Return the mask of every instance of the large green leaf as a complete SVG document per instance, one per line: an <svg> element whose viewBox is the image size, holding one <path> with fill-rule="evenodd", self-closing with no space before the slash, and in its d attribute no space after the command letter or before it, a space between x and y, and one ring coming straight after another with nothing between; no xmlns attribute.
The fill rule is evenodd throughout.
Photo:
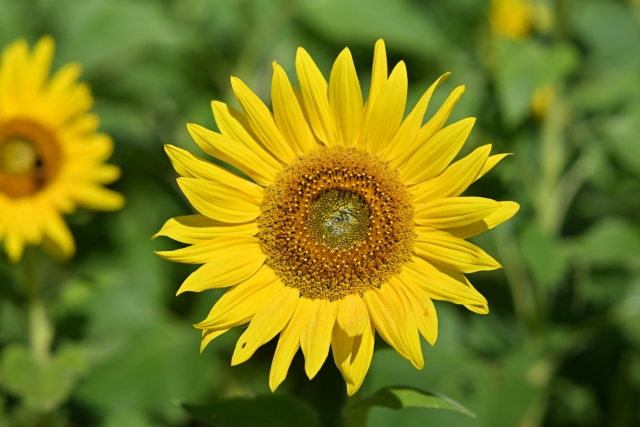
<svg viewBox="0 0 640 427"><path fill-rule="evenodd" d="M447 409L463 413L475 418L474 414L459 403L445 396L435 393L424 391L416 388L404 387L385 387L368 397L350 404L344 409L347 414L362 409L376 406L394 409L401 409L410 407L421 408L430 408Z"/></svg>
<svg viewBox="0 0 640 427"><path fill-rule="evenodd" d="M213 426L220 427L312 427L316 425L318 418L315 412L305 403L291 396L278 394L279 395L266 395L253 398L245 397L222 399L207 405L198 406L192 405L185 405L186 410L199 420Z"/></svg>
<svg viewBox="0 0 640 427"><path fill-rule="evenodd" d="M79 348L71 346L65 346L46 360L37 360L22 344L13 344L4 350L0 364L0 373L4 387L12 393L22 398L26 406L41 411L50 411L56 408L65 401L74 388L79 378L86 371L86 361L83 353Z"/></svg>

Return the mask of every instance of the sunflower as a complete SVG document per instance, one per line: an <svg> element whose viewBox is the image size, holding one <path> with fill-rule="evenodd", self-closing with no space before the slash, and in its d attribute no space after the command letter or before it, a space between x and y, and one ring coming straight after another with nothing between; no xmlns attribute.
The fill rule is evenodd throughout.
<svg viewBox="0 0 640 427"><path fill-rule="evenodd" d="M101 187L116 180L121 173L117 166L102 163L111 155L113 147L111 139L105 134L97 133L98 116L87 112L92 107L92 97L87 85L77 81L81 71L80 65L72 63L65 65L49 80L49 76L54 50L54 43L51 37L45 36L38 41L31 53L25 40L18 40L3 50L0 65L0 240L4 240L5 249L11 262L17 262L21 257L25 244L42 244L64 258L74 255L75 247L73 237L61 215L73 212L78 205L98 210L113 210L122 207L124 200L120 194Z"/></svg>
<svg viewBox="0 0 640 427"><path fill-rule="evenodd" d="M433 346L438 336L438 322L433 299L461 304L478 313L488 313L487 301L471 284L463 274L499 268L500 264L479 248L464 240L498 225L515 214L518 204L475 197L458 197L467 187L497 164L506 154L490 155L491 145L484 145L451 165L473 127L474 118L443 126L465 88L457 87L428 122L421 126L433 91L449 76L445 73L426 92L403 121L408 86L405 64L400 61L389 76L383 40L376 43L369 96L365 104L350 51L345 48L334 63L328 84L306 50L299 48L295 64L300 91L291 84L283 68L274 63L272 94L273 113L239 78L230 81L243 113L215 100L211 105L220 133L189 123L188 130L203 151L243 172L246 178L169 144L165 149L180 177L177 184L199 214L171 218L154 237L166 236L191 246L158 254L168 260L203 265L188 277L177 293L231 287L213 307L207 318L194 326L202 331L201 348L233 327L250 323L237 342L231 365L245 362L262 345L280 334L268 381L273 391L285 378L294 354L302 348L308 378L315 377L332 348L334 361L344 377L350 396L360 388L371 361L376 333L420 370L424 365L420 334Z"/></svg>

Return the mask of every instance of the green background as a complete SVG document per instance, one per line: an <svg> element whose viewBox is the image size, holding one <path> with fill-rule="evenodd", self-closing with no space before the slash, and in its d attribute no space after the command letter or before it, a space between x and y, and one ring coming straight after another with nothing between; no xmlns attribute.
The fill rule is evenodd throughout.
<svg viewBox="0 0 640 427"><path fill-rule="evenodd" d="M81 426L136 427L201 425L183 409L182 403L203 404L221 397L269 394L267 378L275 343L264 346L247 362L231 369L230 360L239 329L221 336L199 356L200 333L190 325L204 318L221 291L173 296L193 267L163 261L152 252L180 247L168 239L149 240L168 218L193 212L179 191L162 145L169 143L200 153L184 126L191 121L216 130L209 104L215 98L237 106L231 95L229 75L239 76L264 100L268 102L273 59L278 61L293 79L296 47L304 45L327 77L333 60L346 45L352 51L364 90L368 87L374 42L384 37L391 66L404 59L409 72L409 108L437 77L448 70L454 73L437 92L427 117L456 85L466 84L466 91L449 122L470 116L479 118L462 155L485 143L494 143L494 152L514 152L466 193L519 202L522 210L509 222L472 240L501 261L505 269L469 276L489 301L491 313L483 317L447 303L437 303L441 336L434 348L423 342L425 369L419 372L378 338L372 365L361 394L367 395L386 385L407 385L445 394L478 414L475 419L460 413L430 409L372 409L368 426L475 426L479 427L592 426L640 426L640 211L640 4L625 1L563 0L546 2L553 20L550 28L518 41L493 36L488 18L489 1L345 0L0 0L0 47L22 36L32 44L45 33L57 39L56 68L69 61L81 62L94 94L102 129L113 137L116 149L111 162L123 167L123 177L111 187L127 196L127 206L116 214L79 211L67 218L78 244L77 257L61 266L37 251L26 255L39 259L39 274L48 316L56 326L52 360L45 366L32 361L25 347L28 340L27 300L23 285L27 261L15 266L0 258L0 426ZM347 425L341 411L346 399L345 386L330 357L314 381L306 380L300 353L279 391L296 395L317 410L322 426ZM543 84L554 88L555 99L543 116L531 114L531 95Z"/></svg>

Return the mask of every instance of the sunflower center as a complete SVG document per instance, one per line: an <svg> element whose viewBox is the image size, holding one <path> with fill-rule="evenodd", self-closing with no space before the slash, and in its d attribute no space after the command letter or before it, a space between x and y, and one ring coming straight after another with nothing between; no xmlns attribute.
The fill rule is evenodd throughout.
<svg viewBox="0 0 640 427"><path fill-rule="evenodd" d="M317 242L322 243L333 249L343 249L351 247L357 242L362 242L366 240L370 222L369 218L370 212L368 205L359 193L337 189L331 189L322 193L312 201L309 211L307 222L309 233Z"/></svg>
<svg viewBox="0 0 640 427"><path fill-rule="evenodd" d="M9 139L0 146L0 168L4 172L10 175L22 175L31 173L35 169L38 158L36 150L34 146L30 141L22 139Z"/></svg>
<svg viewBox="0 0 640 427"><path fill-rule="evenodd" d="M277 178L275 183L266 189L259 222L261 246L267 255L267 263L279 276L285 285L300 289L301 295L309 298L340 299L349 294L361 294L370 289L381 286L390 275L400 272L402 266L410 257L413 245L413 209L409 195L396 172L372 155L354 148L322 147L306 155L286 168Z"/></svg>
<svg viewBox="0 0 640 427"><path fill-rule="evenodd" d="M7 122L0 122L0 192L11 198L19 198L34 195L48 185L59 170L61 162L61 154L59 145L53 133L37 123L30 120L20 119L15 119Z"/></svg>

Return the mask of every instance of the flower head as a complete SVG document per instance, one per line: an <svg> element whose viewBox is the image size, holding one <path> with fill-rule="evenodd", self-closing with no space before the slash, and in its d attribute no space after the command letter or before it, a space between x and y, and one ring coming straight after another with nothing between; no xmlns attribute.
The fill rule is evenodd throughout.
<svg viewBox="0 0 640 427"><path fill-rule="evenodd" d="M54 50L53 38L42 37L31 52L25 40L17 41L4 49L0 63L0 240L4 240L5 250L13 263L19 260L26 244L44 244L63 257L70 257L75 251L74 240L61 215L75 210L78 205L94 209L111 210L120 208L124 201L122 195L101 187L119 178L119 167L102 163L111 155L113 147L111 139L105 134L97 133L98 117L88 112L92 104L91 93L86 85L77 81L81 71L78 64L66 64L50 80L49 76Z"/></svg>
<svg viewBox="0 0 640 427"><path fill-rule="evenodd" d="M300 89L293 87L283 69L275 64L272 85L273 112L238 79L232 78L232 86L243 113L215 100L212 105L220 134L191 123L188 131L205 152L239 169L251 179L245 179L175 146L165 148L179 175L178 185L200 214L170 219L156 236L166 236L192 246L158 253L170 261L205 264L188 277L177 293L230 287L197 328L202 330L202 347L231 328L251 322L236 344L232 366L246 361L262 345L280 334L269 380L273 391L285 378L294 354L302 348L307 376L314 378L331 350L351 395L359 389L371 361L376 333L420 370L424 365L419 333L431 344L436 342L438 321L433 299L450 301L480 313L488 313L487 300L473 288L463 273L500 268L500 264L479 248L463 240L498 225L515 214L518 204L475 197L459 197L466 188L496 165L506 154L489 156L491 145L484 146L452 164L472 129L475 120L465 119L445 127L448 117L465 88L457 87L424 127L422 122L434 89L448 77L446 73L431 86L403 121L408 86L405 64L401 62L388 74L384 42L376 43L369 98L364 102L351 54L347 48L337 58L328 84L307 52L300 47L295 63Z"/></svg>

